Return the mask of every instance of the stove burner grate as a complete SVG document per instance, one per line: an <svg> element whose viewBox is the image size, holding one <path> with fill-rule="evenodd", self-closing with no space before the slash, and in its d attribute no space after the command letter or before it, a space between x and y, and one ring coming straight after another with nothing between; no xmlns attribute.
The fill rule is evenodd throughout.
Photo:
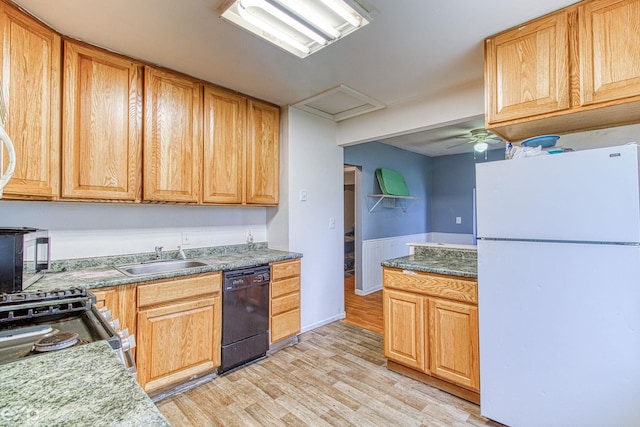
<svg viewBox="0 0 640 427"><path fill-rule="evenodd" d="M75 345L82 342L77 338L79 337L78 333L70 332L60 332L44 337L35 342L32 350L37 353L53 351L64 349Z"/></svg>

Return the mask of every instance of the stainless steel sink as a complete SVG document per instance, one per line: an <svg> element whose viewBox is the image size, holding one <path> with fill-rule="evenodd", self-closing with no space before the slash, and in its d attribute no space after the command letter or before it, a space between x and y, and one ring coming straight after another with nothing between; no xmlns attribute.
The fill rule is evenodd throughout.
<svg viewBox="0 0 640 427"><path fill-rule="evenodd" d="M178 271L190 268L206 266L207 264L203 262L194 260L163 260L160 261L136 264L116 266L115 268L126 275L131 276L135 276Z"/></svg>

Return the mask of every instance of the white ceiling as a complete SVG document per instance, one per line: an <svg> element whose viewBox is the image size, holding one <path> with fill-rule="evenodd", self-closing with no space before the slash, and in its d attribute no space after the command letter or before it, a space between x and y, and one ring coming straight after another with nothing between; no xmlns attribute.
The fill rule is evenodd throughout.
<svg viewBox="0 0 640 427"><path fill-rule="evenodd" d="M197 77L282 106L293 104L339 86L344 85L387 106L399 104L445 92L449 89L480 81L483 77L483 39L498 32L573 3L576 0L541 0L531 1L495 0L357 0L373 19L372 23L328 47L304 59L300 59L250 34L219 18L219 7L223 0L13 0L20 6L62 33L77 39ZM452 124L447 127L381 141L428 155L454 154L471 150L471 144L447 150L449 146L463 141L458 139L429 143L433 139L462 134L483 124L481 119L475 123Z"/></svg>

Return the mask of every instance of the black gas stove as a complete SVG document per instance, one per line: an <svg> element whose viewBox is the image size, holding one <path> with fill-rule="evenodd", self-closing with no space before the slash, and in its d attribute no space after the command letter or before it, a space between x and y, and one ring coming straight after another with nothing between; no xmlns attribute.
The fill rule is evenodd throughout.
<svg viewBox="0 0 640 427"><path fill-rule="evenodd" d="M6 363L27 357L59 351L75 346L102 340L108 341L116 354L131 373L135 375L135 364L130 350L135 346L135 341L126 330L117 332L120 327L118 319L112 319L108 309L96 307L96 297L83 287L45 291L0 294L0 363Z"/></svg>

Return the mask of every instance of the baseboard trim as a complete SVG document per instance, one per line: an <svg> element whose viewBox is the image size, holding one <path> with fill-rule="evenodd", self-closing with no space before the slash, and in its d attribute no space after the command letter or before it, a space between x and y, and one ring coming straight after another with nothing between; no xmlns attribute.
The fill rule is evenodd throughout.
<svg viewBox="0 0 640 427"><path fill-rule="evenodd" d="M303 326L301 329L301 333L303 333L320 327L333 322L344 319L346 316L346 314L343 310L342 312L336 315L331 317L314 323L310 325Z"/></svg>
<svg viewBox="0 0 640 427"><path fill-rule="evenodd" d="M377 287L369 289L368 289L365 291L357 289L355 289L355 294L359 296L365 296L371 294L375 292L381 291L383 289L382 286L377 286Z"/></svg>

